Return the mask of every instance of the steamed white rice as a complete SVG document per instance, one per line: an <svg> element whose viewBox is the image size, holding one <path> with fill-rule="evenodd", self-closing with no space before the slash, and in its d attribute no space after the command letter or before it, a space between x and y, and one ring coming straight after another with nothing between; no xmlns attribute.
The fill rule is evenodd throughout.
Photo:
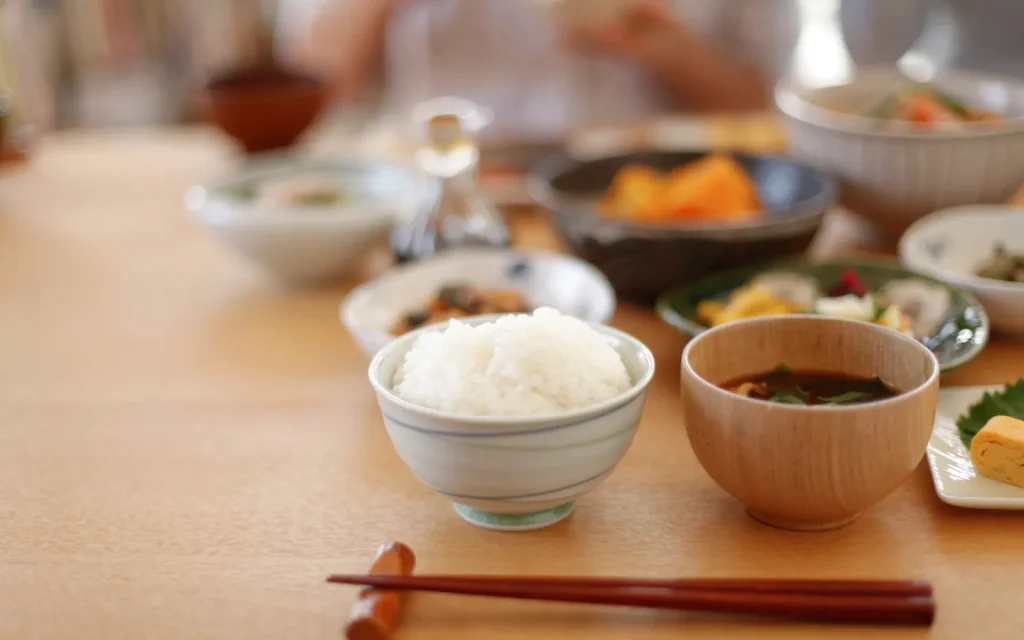
<svg viewBox="0 0 1024 640"><path fill-rule="evenodd" d="M445 329L421 334L407 353L393 380L393 391L406 401L425 407L461 415L497 417L530 417L556 414L597 404L626 391L631 385L629 375L618 353L582 320L562 315L554 309L540 308L530 315L511 315L474 327L453 319Z"/></svg>

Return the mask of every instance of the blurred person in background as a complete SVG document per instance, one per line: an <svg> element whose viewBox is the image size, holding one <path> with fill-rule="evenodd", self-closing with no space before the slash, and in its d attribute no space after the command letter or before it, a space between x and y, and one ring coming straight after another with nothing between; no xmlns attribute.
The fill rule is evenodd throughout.
<svg viewBox="0 0 1024 640"><path fill-rule="evenodd" d="M546 13L540 0L284 0L279 13L279 42L287 58L330 78L342 99L353 99L380 77L385 110L405 115L421 100L447 95L471 99L494 110L495 121L488 133L525 139L560 137L570 126L639 120L667 110L712 111L761 109L768 105L770 84L787 69L799 31L799 14L794 0L625 0L615 19L569 27Z"/></svg>

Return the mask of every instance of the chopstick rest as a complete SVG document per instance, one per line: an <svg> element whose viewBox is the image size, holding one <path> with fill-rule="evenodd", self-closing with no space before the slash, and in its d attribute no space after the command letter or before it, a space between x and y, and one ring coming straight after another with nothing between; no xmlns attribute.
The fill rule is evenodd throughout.
<svg viewBox="0 0 1024 640"><path fill-rule="evenodd" d="M359 598L353 606L345 631L347 640L385 640L395 629L401 609L403 594L397 591L383 590L367 585L361 591ZM407 545L397 541L389 541L378 548L377 555L369 571L371 575L389 577L409 577L415 568L415 555Z"/></svg>

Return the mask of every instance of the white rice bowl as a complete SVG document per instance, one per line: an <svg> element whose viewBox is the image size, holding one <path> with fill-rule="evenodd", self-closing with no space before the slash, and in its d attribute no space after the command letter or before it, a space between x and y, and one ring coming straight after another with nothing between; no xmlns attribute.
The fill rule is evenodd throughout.
<svg viewBox="0 0 1024 640"><path fill-rule="evenodd" d="M424 331L415 341L394 376L391 389L399 397L413 404L458 415L519 418L555 415L601 403L627 391L633 384L619 354L582 320L562 315L554 309L540 308L532 314L509 315L474 327L454 319L441 331Z"/></svg>

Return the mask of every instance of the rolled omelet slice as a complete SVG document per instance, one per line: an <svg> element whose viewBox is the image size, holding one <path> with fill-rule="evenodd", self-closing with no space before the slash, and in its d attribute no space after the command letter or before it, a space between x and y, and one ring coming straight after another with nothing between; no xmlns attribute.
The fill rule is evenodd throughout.
<svg viewBox="0 0 1024 640"><path fill-rule="evenodd" d="M979 473L986 477L1001 482L1024 487L1024 421L1006 416L997 416L990 419L983 428L973 438L971 444L971 458Z"/></svg>

